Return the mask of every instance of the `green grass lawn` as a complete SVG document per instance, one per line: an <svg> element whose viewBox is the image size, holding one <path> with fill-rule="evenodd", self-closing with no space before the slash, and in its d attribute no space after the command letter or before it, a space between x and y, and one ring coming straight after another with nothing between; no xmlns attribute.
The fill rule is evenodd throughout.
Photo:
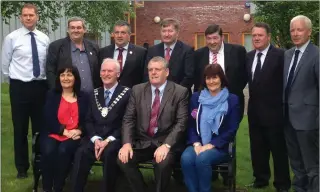
<svg viewBox="0 0 320 192"><path fill-rule="evenodd" d="M16 171L13 158L13 131L11 117L11 113L9 96L8 85L6 84L2 84L1 89L1 191L6 192L26 192L32 191L32 186L33 182L32 177L32 171L31 166L28 173L29 175L28 179L20 180L16 180ZM253 180L251 164L247 118L245 117L242 122L237 134L237 188L245 189L245 185L251 183ZM101 180L101 167L93 167L94 174L90 175L87 187L88 191L98 191L93 189L100 185L99 180ZM153 173L151 170L142 170L147 183L152 183ZM185 187L177 184L172 181L171 191L186 191ZM255 191L260 192L275 191L272 185L273 176L270 181L270 187L260 190L253 190L249 189L248 191ZM213 183L214 187L220 188L222 179L221 178ZM119 189L119 191L128 191L127 188L121 183L119 188L125 188L127 189ZM32 135L28 135L29 141L31 143L31 136ZM30 145L30 154L31 152L31 144Z"/></svg>

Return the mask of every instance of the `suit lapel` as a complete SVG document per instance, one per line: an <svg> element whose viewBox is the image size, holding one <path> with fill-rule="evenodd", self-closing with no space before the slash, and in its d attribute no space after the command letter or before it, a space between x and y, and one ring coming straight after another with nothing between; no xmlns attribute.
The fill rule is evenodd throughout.
<svg viewBox="0 0 320 192"><path fill-rule="evenodd" d="M169 81L167 81L167 84L164 90L164 92L161 100L160 107L158 115L159 118L166 104L170 97L172 97L173 93L172 94L173 90L173 87L171 82Z"/></svg>
<svg viewBox="0 0 320 192"><path fill-rule="evenodd" d="M105 103L104 92L104 88L102 87L98 89L98 101L102 107L106 107Z"/></svg>
<svg viewBox="0 0 320 192"><path fill-rule="evenodd" d="M87 56L89 63L92 75L93 75L93 64L94 60L92 52L92 46L91 48L90 44L88 44L86 39L83 40L84 45L87 55Z"/></svg>
<svg viewBox="0 0 320 192"><path fill-rule="evenodd" d="M175 61L180 57L182 49L181 46L181 42L178 40L174 47L173 51L172 49L172 54L171 54L169 63L169 67L173 65L174 63L178 63Z"/></svg>
<svg viewBox="0 0 320 192"><path fill-rule="evenodd" d="M249 75L249 80L250 84L252 83L253 73L252 75L252 70L253 60L254 62L255 51L252 51L252 52L248 54L247 72Z"/></svg>
<svg viewBox="0 0 320 192"><path fill-rule="evenodd" d="M161 43L157 45L157 51L159 54L158 55L164 58L164 43Z"/></svg>
<svg viewBox="0 0 320 192"><path fill-rule="evenodd" d="M254 81L255 86L258 86L259 84L265 76L266 72L268 69L268 68L272 67L269 65L271 64L270 59L272 59L270 55L270 52L274 51L272 49L272 45L270 45L270 46L265 57L265 59L263 63L261 62L262 65L260 74L259 78Z"/></svg>
<svg viewBox="0 0 320 192"><path fill-rule="evenodd" d="M203 67L202 72L206 66L207 65L208 65L210 61L209 62L209 57L210 53L209 52L209 48L207 47L206 46L203 53L202 62Z"/></svg>
<svg viewBox="0 0 320 192"><path fill-rule="evenodd" d="M113 93L111 98L109 102L109 105L116 99L123 89L122 86L121 86L118 84Z"/></svg>
<svg viewBox="0 0 320 192"><path fill-rule="evenodd" d="M130 70L134 69L135 61L136 56L135 49L134 45L130 44L129 44L127 52L127 56L126 59L125 64L119 78L121 78L125 73L129 74L130 72Z"/></svg>
<svg viewBox="0 0 320 192"><path fill-rule="evenodd" d="M144 101L146 112L147 117L146 119L148 120L147 125L149 125L149 123L151 111L152 96L151 89L151 85L152 84L148 83L145 88L144 90L145 102ZM148 126L145 128L148 129Z"/></svg>
<svg viewBox="0 0 320 192"><path fill-rule="evenodd" d="M226 75L228 70L230 63L231 65L231 59L235 59L236 58L231 58L230 55L231 46L230 46L226 43L224 43L224 61L225 73Z"/></svg>
<svg viewBox="0 0 320 192"><path fill-rule="evenodd" d="M286 87L287 82L287 78L289 74L289 69L291 61L293 56L294 50L296 48L293 48L289 50L287 55L286 53L285 56L284 71L284 78L283 83L284 81L284 87Z"/></svg>

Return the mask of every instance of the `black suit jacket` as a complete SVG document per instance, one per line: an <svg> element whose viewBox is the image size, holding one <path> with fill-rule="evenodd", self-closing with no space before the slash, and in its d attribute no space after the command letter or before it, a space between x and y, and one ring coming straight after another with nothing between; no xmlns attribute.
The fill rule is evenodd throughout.
<svg viewBox="0 0 320 192"><path fill-rule="evenodd" d="M261 69L260 77L252 80L252 67L256 51L255 49L247 54L247 64L246 62L248 76L249 90L248 117L249 122L265 126L277 128L282 125L283 121L282 99L283 83L284 54L284 50L276 48L271 45L270 46Z"/></svg>
<svg viewBox="0 0 320 192"><path fill-rule="evenodd" d="M62 135L65 126L61 124L60 123L58 119L58 112L61 100L62 95L54 90L49 90L47 93L46 99L46 103L44 109L45 121L45 125L41 132L45 135L52 134L58 134ZM89 99L87 94L81 91L79 95L77 95L78 111L79 119L78 128L82 130L83 133L84 122L88 108L88 103Z"/></svg>
<svg viewBox="0 0 320 192"><path fill-rule="evenodd" d="M169 74L168 79L189 89L189 91L190 91L193 84L194 70L194 62L193 58L194 58L193 52L194 53L193 49L189 46L178 40L175 45L174 49L172 51L169 63ZM164 43L160 43L149 48L148 51L146 63L146 67L149 62L153 57L158 56L164 57ZM148 78L148 74L146 69L145 75L145 79L147 82Z"/></svg>
<svg viewBox="0 0 320 192"><path fill-rule="evenodd" d="M53 42L49 45L46 63L46 71L47 81L50 89L55 86L55 81L58 69L63 67L72 65L71 50L70 46L71 41L69 37L65 37L67 38L60 39ZM97 45L92 42L88 40L84 39L83 42L87 53L90 66L93 85L94 88L100 87L102 84L100 77L100 64L98 63L98 59L99 49Z"/></svg>
<svg viewBox="0 0 320 192"><path fill-rule="evenodd" d="M117 138L115 139L120 139L122 121L128 101L131 90L128 90L115 106L111 109L106 117L103 117L98 109L94 93L91 95L90 99L88 112L85 121L85 128L87 136L87 139L89 139L96 135L101 137L105 139L110 136ZM101 87L97 89L98 93L97 97L98 101L102 107L105 107L104 90L105 88ZM110 100L109 105L117 98L119 94L121 94L125 87L118 85L115 90Z"/></svg>
<svg viewBox="0 0 320 192"><path fill-rule="evenodd" d="M122 71L118 80L121 85L126 86L131 88L135 85L143 82L144 74L145 62L147 51L145 48L129 43L127 57ZM113 43L112 45L110 45L100 49L99 54L99 63L102 64L103 60L106 58L113 58L114 54L115 46Z"/></svg>
<svg viewBox="0 0 320 192"><path fill-rule="evenodd" d="M238 96L239 98L240 108L241 114L243 114L244 108L244 97L243 90L247 83L246 60L246 51L243 46L239 45L224 43L224 59L225 73L229 84L228 88L230 92ZM195 51L195 58L194 56L195 64L195 78L194 91L198 91L201 86L203 82L203 73L204 69L209 63L209 48L206 46ZM242 120L242 115L241 118Z"/></svg>

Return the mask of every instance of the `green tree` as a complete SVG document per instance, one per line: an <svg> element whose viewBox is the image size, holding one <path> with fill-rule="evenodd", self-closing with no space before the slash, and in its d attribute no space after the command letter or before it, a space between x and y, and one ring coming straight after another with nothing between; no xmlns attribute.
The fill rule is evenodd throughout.
<svg viewBox="0 0 320 192"><path fill-rule="evenodd" d="M132 8L129 3L129 0L125 0L121 1L1 1L1 9L2 20L6 23L8 23L11 17L18 17L20 14L22 6L26 3L31 3L37 5L39 13L40 20L39 20L37 28L48 33L52 32L48 30L48 21L51 20L52 22L51 27L54 32L60 24L56 20L61 17L63 13L67 18L77 16L81 17L85 19L88 27L88 32L92 33L100 37L101 32L110 31L113 29L107 26L112 26L116 21L120 19L125 19L124 13L129 12L131 16L134 16Z"/></svg>
<svg viewBox="0 0 320 192"><path fill-rule="evenodd" d="M258 22L264 22L269 24L272 30L272 41L280 47L285 48L289 48L293 46L290 37L290 32L289 30L290 26L290 22L293 17L299 15L304 15L310 18L312 22L313 26L312 34L311 39L315 44L319 45L319 8L320 4L319 1L270 1L266 2L260 1L255 1L253 2L256 6L256 11L254 15L254 20Z"/></svg>

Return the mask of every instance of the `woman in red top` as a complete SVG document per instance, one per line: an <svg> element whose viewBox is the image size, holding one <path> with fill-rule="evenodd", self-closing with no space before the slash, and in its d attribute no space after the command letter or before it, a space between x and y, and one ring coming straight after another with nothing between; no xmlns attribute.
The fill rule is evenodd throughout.
<svg viewBox="0 0 320 192"><path fill-rule="evenodd" d="M82 127L87 110L88 102L88 97L84 92L80 91L81 83L79 73L76 67L70 67L66 68L61 68L58 72L56 80L55 89L48 92L44 111L45 115L45 122L46 122L41 134L41 149L42 155L41 159L42 171L42 176L43 190L51 192L51 191L60 192L63 188L66 176L67 176L72 162L73 156L79 144L82 133Z"/></svg>

